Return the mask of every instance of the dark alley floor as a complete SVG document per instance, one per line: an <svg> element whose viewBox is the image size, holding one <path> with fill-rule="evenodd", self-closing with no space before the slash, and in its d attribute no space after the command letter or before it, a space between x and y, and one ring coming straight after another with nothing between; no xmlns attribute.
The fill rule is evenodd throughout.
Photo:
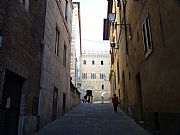
<svg viewBox="0 0 180 135"><path fill-rule="evenodd" d="M147 132L120 110L119 109L117 113L114 113L113 109L112 104L108 103L110 104L81 104L73 109L73 110L53 122L47 126L43 128L37 133L34 135L150 135Z"/></svg>

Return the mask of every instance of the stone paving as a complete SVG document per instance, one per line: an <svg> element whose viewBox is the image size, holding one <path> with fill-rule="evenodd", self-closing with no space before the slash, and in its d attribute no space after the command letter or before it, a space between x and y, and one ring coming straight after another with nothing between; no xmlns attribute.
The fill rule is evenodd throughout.
<svg viewBox="0 0 180 135"><path fill-rule="evenodd" d="M59 118L50 124L43 128L37 133L34 135L151 135L148 133L141 127L120 110L119 109L117 113L114 113L113 109L112 104L108 103L110 104L81 104L68 113L67 113L62 117Z"/></svg>

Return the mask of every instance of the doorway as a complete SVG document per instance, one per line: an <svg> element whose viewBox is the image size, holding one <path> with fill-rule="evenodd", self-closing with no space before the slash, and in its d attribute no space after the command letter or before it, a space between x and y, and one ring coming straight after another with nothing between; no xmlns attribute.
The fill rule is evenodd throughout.
<svg viewBox="0 0 180 135"><path fill-rule="evenodd" d="M0 113L0 119L2 123L0 126L0 134L7 135L17 135L18 133L18 127L20 111L21 96L22 90L22 84L23 86L24 79L18 75L10 71L6 70L5 72L5 76L3 89L2 98L2 110Z"/></svg>
<svg viewBox="0 0 180 135"><path fill-rule="evenodd" d="M128 101L127 96L127 89L126 88L125 75L123 70L122 77L122 87L123 95L122 93L123 97L123 111L127 111L127 99Z"/></svg>
<svg viewBox="0 0 180 135"><path fill-rule="evenodd" d="M52 120L55 120L57 117L57 108L58 94L58 90L55 86L54 89L53 96L53 100L52 113Z"/></svg>
<svg viewBox="0 0 180 135"><path fill-rule="evenodd" d="M143 103L142 96L141 83L141 79L140 74L139 72L136 76L136 82L137 96L137 109L138 121L143 121L144 117L143 119Z"/></svg>
<svg viewBox="0 0 180 135"><path fill-rule="evenodd" d="M63 107L62 114L66 113L65 112L66 104L66 95L67 94L63 93Z"/></svg>

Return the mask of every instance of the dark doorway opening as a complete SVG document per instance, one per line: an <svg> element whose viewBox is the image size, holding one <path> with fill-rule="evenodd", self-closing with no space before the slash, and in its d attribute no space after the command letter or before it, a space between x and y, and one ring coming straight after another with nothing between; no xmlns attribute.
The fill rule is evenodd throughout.
<svg viewBox="0 0 180 135"><path fill-rule="evenodd" d="M158 112L155 112L154 115L154 127L156 131L156 132L160 131L159 121L159 117Z"/></svg>
<svg viewBox="0 0 180 135"><path fill-rule="evenodd" d="M2 98L2 110L0 113L0 123L1 121L0 128L0 134L7 135L17 135L18 133L18 127L20 111L21 95L22 91L22 87L24 80L23 78L16 74L10 71L6 70L5 72L5 76L3 89Z"/></svg>
<svg viewBox="0 0 180 135"><path fill-rule="evenodd" d="M63 93L63 107L62 114L66 113L65 112L66 104L66 95L67 94Z"/></svg>
<svg viewBox="0 0 180 135"><path fill-rule="evenodd" d="M55 86L54 88L53 97L53 101L52 114L52 120L55 120L57 117L57 108L58 94L58 90Z"/></svg>
<svg viewBox="0 0 180 135"><path fill-rule="evenodd" d="M136 83L137 89L136 87L137 91L137 94L136 92L137 98L137 109L138 121L141 122L144 120L143 115L143 104L142 97L141 82L140 74L139 72L136 76Z"/></svg>
<svg viewBox="0 0 180 135"><path fill-rule="evenodd" d="M122 77L122 85L123 99L123 111L127 111L127 99L128 101L127 96L127 90L126 86L125 77L124 71L123 70Z"/></svg>
<svg viewBox="0 0 180 135"><path fill-rule="evenodd" d="M86 95L84 97L86 102L91 103L92 103L92 98L93 98L92 94L92 90L86 90ZM102 100L105 100L103 98L102 96ZM101 87L104 88L104 85Z"/></svg>

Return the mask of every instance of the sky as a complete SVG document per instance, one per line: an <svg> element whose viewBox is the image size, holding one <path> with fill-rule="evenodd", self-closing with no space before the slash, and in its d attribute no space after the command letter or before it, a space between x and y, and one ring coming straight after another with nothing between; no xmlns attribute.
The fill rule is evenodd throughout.
<svg viewBox="0 0 180 135"><path fill-rule="evenodd" d="M107 0L73 0L73 2L80 2L80 6L81 22L81 29L82 47L82 51L83 53L85 49L87 53L88 50L90 50L91 52L94 51L92 50L101 52L102 50L103 52L105 51L109 52L109 41L103 41L103 19L107 17Z"/></svg>

